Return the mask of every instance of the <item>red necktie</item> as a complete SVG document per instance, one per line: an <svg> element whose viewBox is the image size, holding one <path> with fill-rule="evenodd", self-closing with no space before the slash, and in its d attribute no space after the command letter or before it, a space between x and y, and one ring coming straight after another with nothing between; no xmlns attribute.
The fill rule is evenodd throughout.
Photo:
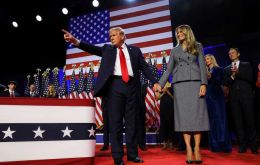
<svg viewBox="0 0 260 165"><path fill-rule="evenodd" d="M122 47L120 47L119 50L120 63L121 67L122 79L126 84L129 80L129 77L127 67L125 56L122 50Z"/></svg>

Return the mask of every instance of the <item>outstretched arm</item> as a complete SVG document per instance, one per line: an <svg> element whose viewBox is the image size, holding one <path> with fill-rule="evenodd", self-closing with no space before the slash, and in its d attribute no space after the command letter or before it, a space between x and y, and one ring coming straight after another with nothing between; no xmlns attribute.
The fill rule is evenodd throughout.
<svg viewBox="0 0 260 165"><path fill-rule="evenodd" d="M70 42L71 43L77 47L87 52L91 53L95 55L102 56L102 47L97 46L83 42L76 38L69 32L63 29L62 28L62 32L64 32L64 38L66 42Z"/></svg>
<svg viewBox="0 0 260 165"><path fill-rule="evenodd" d="M69 32L63 29L62 28L62 32L64 32L64 38L66 42L69 42L76 46L78 46L80 43L80 41L76 38Z"/></svg>

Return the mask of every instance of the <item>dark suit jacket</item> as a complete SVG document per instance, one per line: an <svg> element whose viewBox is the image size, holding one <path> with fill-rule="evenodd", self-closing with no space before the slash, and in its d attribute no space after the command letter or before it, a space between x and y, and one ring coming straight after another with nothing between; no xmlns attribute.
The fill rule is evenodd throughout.
<svg viewBox="0 0 260 165"><path fill-rule="evenodd" d="M98 76L94 93L94 96L103 96L106 90L106 85L108 85L108 81L111 76L113 76L114 69L117 51L117 49L115 46L106 44L102 47L100 47L89 44L82 42L80 42L79 48L85 51L102 57L101 64L99 69ZM141 90L140 77L140 69L144 74L153 84L158 81L153 77L152 72L145 60L141 51L140 48L133 46L126 45L130 56L131 64L133 70L134 76L134 82L135 82L138 89L139 90Z"/></svg>
<svg viewBox="0 0 260 165"><path fill-rule="evenodd" d="M10 97L10 94L9 90L5 90L7 91L3 91L1 95L3 97ZM20 94L19 93L15 91L15 97L20 97Z"/></svg>
<svg viewBox="0 0 260 165"><path fill-rule="evenodd" d="M35 97L33 98L41 97L37 94L33 95L35 96L30 96L30 94L24 94L24 97Z"/></svg>
<svg viewBox="0 0 260 165"><path fill-rule="evenodd" d="M225 68L225 72L224 85L229 87L230 89L229 96L230 94L231 99L242 98L253 98L253 74L251 65L247 62L240 62L239 65L238 69L238 73L236 75L234 81L231 77L232 72L231 71L231 65L230 65Z"/></svg>

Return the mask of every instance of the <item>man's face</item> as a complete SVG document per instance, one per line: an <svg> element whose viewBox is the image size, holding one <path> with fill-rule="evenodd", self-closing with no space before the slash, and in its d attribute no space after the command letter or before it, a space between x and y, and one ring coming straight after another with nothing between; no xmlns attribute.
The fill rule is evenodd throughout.
<svg viewBox="0 0 260 165"><path fill-rule="evenodd" d="M36 88L37 87L33 84L31 84L29 88L31 92L34 92Z"/></svg>
<svg viewBox="0 0 260 165"><path fill-rule="evenodd" d="M11 91L15 90L16 86L14 83L10 83L8 86L10 90L13 90Z"/></svg>
<svg viewBox="0 0 260 165"><path fill-rule="evenodd" d="M110 32L110 40L113 46L114 45L118 47L121 46L124 42L124 36L120 34L121 33L117 30L113 30L111 31Z"/></svg>
<svg viewBox="0 0 260 165"><path fill-rule="evenodd" d="M229 57L231 61L235 61L239 59L240 54L234 49L230 49L229 52Z"/></svg>

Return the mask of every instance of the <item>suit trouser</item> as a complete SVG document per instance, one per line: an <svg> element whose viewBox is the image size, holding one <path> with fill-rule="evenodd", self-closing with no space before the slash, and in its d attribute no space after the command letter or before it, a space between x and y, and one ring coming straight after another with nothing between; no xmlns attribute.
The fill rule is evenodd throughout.
<svg viewBox="0 0 260 165"><path fill-rule="evenodd" d="M109 145L109 125L108 110L106 106L107 100L107 98L105 97L102 98L102 103L103 117L103 121L104 125L103 130L104 131L103 134L103 139L104 145Z"/></svg>
<svg viewBox="0 0 260 165"><path fill-rule="evenodd" d="M238 142L240 146L244 146L246 147L248 145L252 147L256 145L256 135L255 120L254 107L254 103L253 99L249 98L240 98L238 99L233 99L231 102L231 108L233 120L237 135Z"/></svg>
<svg viewBox="0 0 260 165"><path fill-rule="evenodd" d="M123 117L125 120L125 125L127 156L133 158L138 155L137 142L137 133L136 129L137 115L137 98L138 100L137 94L136 85L131 78L127 84L123 82L120 78L112 78L110 84L107 95L108 96L107 105L108 112L109 116L109 127L111 146L112 155L115 160L122 159L124 154L123 145Z"/></svg>
<svg viewBox="0 0 260 165"><path fill-rule="evenodd" d="M146 111L145 98L141 98L140 101L138 114L137 127L138 144L139 146L144 147L146 146L146 128L145 123L146 117L145 115Z"/></svg>

